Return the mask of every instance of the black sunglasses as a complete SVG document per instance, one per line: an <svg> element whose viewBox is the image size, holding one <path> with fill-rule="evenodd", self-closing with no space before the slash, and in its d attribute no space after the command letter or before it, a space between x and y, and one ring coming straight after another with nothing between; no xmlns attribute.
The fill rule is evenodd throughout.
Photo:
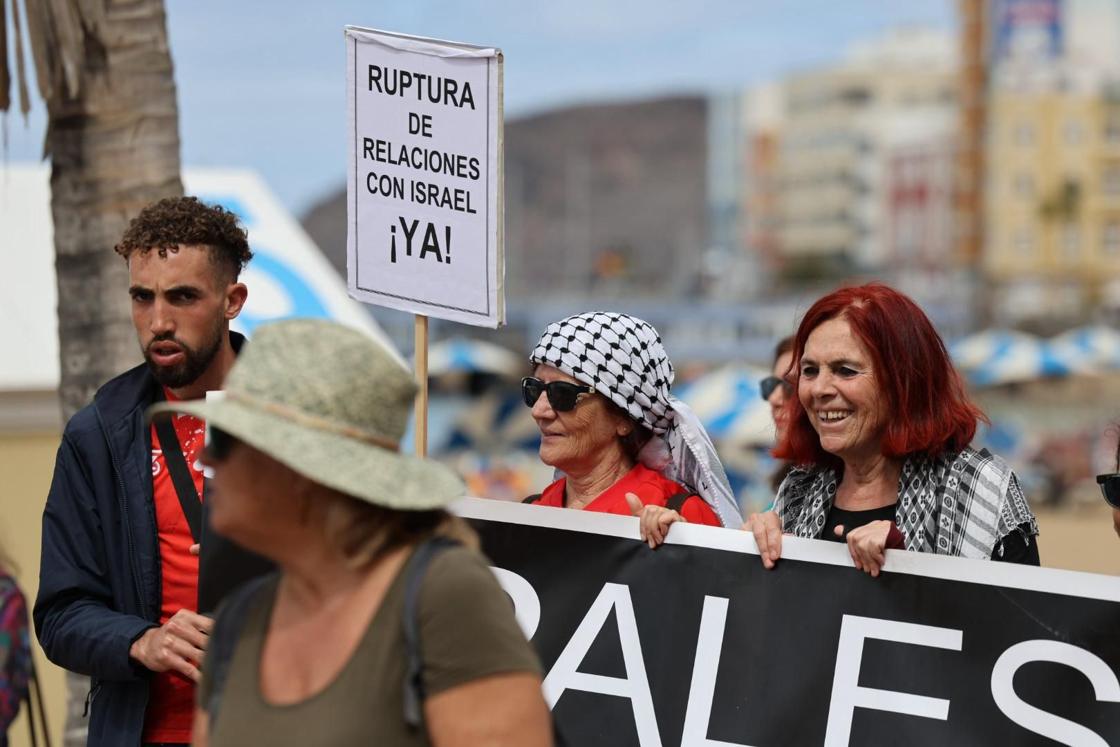
<svg viewBox="0 0 1120 747"><path fill-rule="evenodd" d="M224 461L228 458L234 446L240 442L238 438L221 429L210 426L209 431L209 439L204 449L204 460L207 464L215 465Z"/></svg>
<svg viewBox="0 0 1120 747"><path fill-rule="evenodd" d="M1110 474L1103 474L1096 477L1097 482L1100 487L1103 498L1113 508L1120 509L1120 473L1112 473Z"/></svg>
<svg viewBox="0 0 1120 747"><path fill-rule="evenodd" d="M793 387L791 382L783 378L771 375L764 378L759 382L760 393L761 397L764 401L768 401L773 392L780 386L782 387L786 396L789 396L792 392Z"/></svg>
<svg viewBox="0 0 1120 747"><path fill-rule="evenodd" d="M572 410L576 406L579 394L592 392L590 386L561 381L554 381L546 383L536 377L524 377L521 382L523 398L527 407L533 407L543 393L547 393L548 402L554 411L565 412Z"/></svg>

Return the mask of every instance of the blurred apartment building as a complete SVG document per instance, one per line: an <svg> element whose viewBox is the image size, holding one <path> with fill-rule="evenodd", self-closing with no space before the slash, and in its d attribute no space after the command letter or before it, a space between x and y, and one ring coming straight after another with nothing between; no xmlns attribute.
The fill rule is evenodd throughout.
<svg viewBox="0 0 1120 747"><path fill-rule="evenodd" d="M983 125L982 242L975 257L957 251L962 218L953 199L959 188L961 45L952 33L919 29L898 30L856 46L835 64L796 73L744 97L761 96L772 103L765 117L745 103L744 223L748 251L790 286L827 286L853 278L880 278L907 291L925 305L949 334L970 326L996 324L1056 331L1101 316L1120 317L1120 0L979 0L984 7L986 80Z"/></svg>
<svg viewBox="0 0 1120 747"><path fill-rule="evenodd" d="M1047 331L1120 310L1120 3L1115 0L996 0L989 3L990 47L986 159L983 269L992 286L991 313L995 323L1032 326Z"/></svg>
<svg viewBox="0 0 1120 747"><path fill-rule="evenodd" d="M954 37L943 31L907 28L855 46L836 64L792 75L781 83L782 113L776 121L772 182L751 174L762 193L748 202L764 212L753 219L756 226L776 225L774 233L759 229L768 255L778 257L784 276L795 281L833 283L852 276L875 276L928 291L937 286L930 278L940 278L950 264L953 137L955 127L957 58ZM771 158L756 135L760 160Z"/></svg>
<svg viewBox="0 0 1120 747"><path fill-rule="evenodd" d="M783 266L780 233L780 200L782 192L780 178L781 134L785 103L785 91L783 86L775 81L751 89L742 95L740 104L741 108L743 151L743 180L739 196L743 247L762 278L777 276Z"/></svg>

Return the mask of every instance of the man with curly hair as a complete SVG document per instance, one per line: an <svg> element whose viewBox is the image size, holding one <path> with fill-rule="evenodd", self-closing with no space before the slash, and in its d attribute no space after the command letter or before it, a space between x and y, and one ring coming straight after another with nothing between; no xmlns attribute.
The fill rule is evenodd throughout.
<svg viewBox="0 0 1120 747"><path fill-rule="evenodd" d="M228 328L244 305L248 292L238 275L252 257L246 233L233 213L190 197L164 199L143 209L131 222L116 250L128 264L132 318L145 363L102 385L91 404L76 413L66 425L44 514L40 585L33 616L41 645L52 662L91 677L89 745L183 744L190 743L194 690L212 622L198 613L198 563L188 511L204 492L200 458L205 424L191 417L176 417L166 441L177 440L182 461L143 415L155 400L196 399L221 386L244 339ZM192 480L196 492L183 495Z"/></svg>

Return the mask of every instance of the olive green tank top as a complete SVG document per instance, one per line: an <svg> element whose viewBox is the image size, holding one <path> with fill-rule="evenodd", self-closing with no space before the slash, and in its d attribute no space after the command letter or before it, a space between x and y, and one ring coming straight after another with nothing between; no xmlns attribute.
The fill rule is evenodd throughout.
<svg viewBox="0 0 1120 747"><path fill-rule="evenodd" d="M403 626L404 572L394 580L350 660L323 690L296 704L272 705L262 699L259 676L261 655L277 589L277 579L264 584L251 601L226 676L220 712L210 727L210 747L240 747L253 744L273 746L391 745L405 747L430 745L424 730L407 727L403 715L407 657ZM516 624L511 603L479 553L457 546L440 553L432 560L422 584L419 599L419 624L425 692L429 696L482 677L499 673L540 671L538 659ZM212 684L205 673L214 669L207 660L197 697L200 705L209 702Z"/></svg>

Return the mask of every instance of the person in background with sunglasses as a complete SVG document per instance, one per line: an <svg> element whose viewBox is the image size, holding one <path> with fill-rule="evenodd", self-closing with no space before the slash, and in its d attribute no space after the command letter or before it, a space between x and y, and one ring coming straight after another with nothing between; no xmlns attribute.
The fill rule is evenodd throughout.
<svg viewBox="0 0 1120 747"><path fill-rule="evenodd" d="M639 319L619 313L589 312L550 324L530 356L535 372L522 381L523 398L541 432L540 459L565 475L523 502L563 508L640 516L641 537L653 548L662 543L672 521L683 521L718 526L737 526L741 521L732 493L712 443L695 415L669 392L675 373L655 328Z"/></svg>
<svg viewBox="0 0 1120 747"><path fill-rule="evenodd" d="M1117 444L1117 472L1109 474L1098 475L1096 479L1106 503L1111 507L1114 529L1120 537L1120 443Z"/></svg>
<svg viewBox="0 0 1120 747"><path fill-rule="evenodd" d="M784 405L794 390L791 381L793 361L793 336L787 336L780 340L775 348L772 373L760 381L760 394L763 400L769 403L775 428L775 441L779 444L783 437L788 416ZM770 485L775 494L792 467L791 463L783 460L771 476Z"/></svg>

